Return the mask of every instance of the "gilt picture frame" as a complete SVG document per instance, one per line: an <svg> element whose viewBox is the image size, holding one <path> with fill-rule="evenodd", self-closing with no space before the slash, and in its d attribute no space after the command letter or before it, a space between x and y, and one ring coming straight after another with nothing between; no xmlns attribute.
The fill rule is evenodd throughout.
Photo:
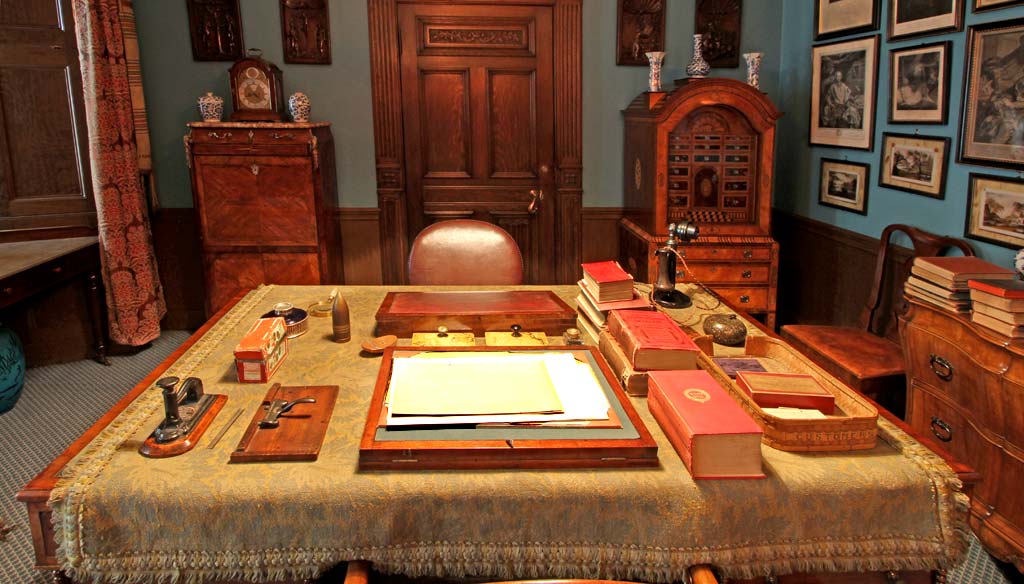
<svg viewBox="0 0 1024 584"><path fill-rule="evenodd" d="M967 56L964 74L958 156L960 162L1011 168L1024 168L1024 70L1024 18L1007 21L1001 21L969 27L967 38Z"/></svg>
<svg viewBox="0 0 1024 584"><path fill-rule="evenodd" d="M968 181L968 202L965 225L965 237L1013 249L1024 248L1024 227L1014 209L1024 206L1024 179L975 173L970 173Z"/></svg>
<svg viewBox="0 0 1024 584"><path fill-rule="evenodd" d="M944 198L948 164L950 138L892 133L883 133L883 139L881 168L879 172L879 186L900 190L939 199Z"/></svg>
<svg viewBox="0 0 1024 584"><path fill-rule="evenodd" d="M815 25L814 40L818 41L836 37L873 31L879 29L879 0L815 0Z"/></svg>
<svg viewBox="0 0 1024 584"><path fill-rule="evenodd" d="M872 150L876 101L879 40L878 34L851 40L812 46L812 78L809 139L810 144L868 150Z"/></svg>
<svg viewBox="0 0 1024 584"><path fill-rule="evenodd" d="M960 31L963 26L964 1L960 0L889 0L889 16L888 37L889 41Z"/></svg>
<svg viewBox="0 0 1024 584"><path fill-rule="evenodd" d="M888 122L896 124L947 124L948 117L950 58L952 47L951 40L936 43L890 50L890 88Z"/></svg>
<svg viewBox="0 0 1024 584"><path fill-rule="evenodd" d="M819 204L867 215L867 201L870 172L870 164L853 162L822 157L820 162L819 189Z"/></svg>

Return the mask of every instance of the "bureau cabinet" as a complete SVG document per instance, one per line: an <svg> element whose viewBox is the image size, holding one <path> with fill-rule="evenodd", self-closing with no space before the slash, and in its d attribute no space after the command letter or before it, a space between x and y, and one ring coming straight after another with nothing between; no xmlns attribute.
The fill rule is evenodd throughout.
<svg viewBox="0 0 1024 584"><path fill-rule="evenodd" d="M913 428L942 442L957 460L974 468L981 476L981 482L973 487L969 523L987 549L994 555L1024 570L1024 498L1020 495L1024 481L1024 342L1011 340L972 324L969 318L909 300L908 310L900 319L900 333L909 384L906 420Z"/></svg>
<svg viewBox="0 0 1024 584"><path fill-rule="evenodd" d="M208 315L214 313L239 292L263 284L343 284L339 230L334 212L336 205L336 186L332 137L327 123L189 123L190 131L185 141L192 177L194 202L199 224L206 282L206 307Z"/></svg>

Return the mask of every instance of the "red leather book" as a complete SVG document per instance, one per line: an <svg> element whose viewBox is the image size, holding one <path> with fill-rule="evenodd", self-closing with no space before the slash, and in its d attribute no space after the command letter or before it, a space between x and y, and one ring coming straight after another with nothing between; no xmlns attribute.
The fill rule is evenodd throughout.
<svg viewBox="0 0 1024 584"><path fill-rule="evenodd" d="M670 317L663 313L654 311L614 310L609 313L607 321L608 331L618 342L629 359L634 369L641 370L695 369L699 348L680 328Z"/></svg>
<svg viewBox="0 0 1024 584"><path fill-rule="evenodd" d="M611 310L637 309L654 310L654 305L649 296L641 294L633 289L633 297L627 300L598 302L596 298L596 294L585 281L581 279L577 282L582 292L593 304L596 309L606 313Z"/></svg>
<svg viewBox="0 0 1024 584"><path fill-rule="evenodd" d="M811 375L762 372L737 371L736 376L737 385L750 396L761 408L788 407L793 408L816 409L827 415L833 414L835 398Z"/></svg>
<svg viewBox="0 0 1024 584"><path fill-rule="evenodd" d="M587 283L594 298L600 302L633 300L633 278L616 261L605 261L580 264L583 270L583 279Z"/></svg>
<svg viewBox="0 0 1024 584"><path fill-rule="evenodd" d="M702 370L686 371L653 371L648 374L649 389L648 408L695 479L746 478L765 478L761 462L761 428L728 394L709 374Z"/></svg>
<svg viewBox="0 0 1024 584"><path fill-rule="evenodd" d="M1018 298L1024 298L1024 281L1016 280L980 279L971 279L968 283L968 287L973 290L977 290L1003 298L1017 299Z"/></svg>

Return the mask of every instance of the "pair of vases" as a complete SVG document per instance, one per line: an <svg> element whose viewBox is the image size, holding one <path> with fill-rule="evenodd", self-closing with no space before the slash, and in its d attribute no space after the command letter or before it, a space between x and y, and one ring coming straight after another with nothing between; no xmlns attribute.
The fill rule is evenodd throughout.
<svg viewBox="0 0 1024 584"><path fill-rule="evenodd" d="M710 66L703 57L702 50L703 34L694 34L693 43L693 57L686 68L687 75L691 78L705 78L710 71ZM665 52L660 51L645 53L650 63L649 80L649 92L661 92L661 70ZM745 53L744 57L747 64L747 83L756 88L759 88L759 70L763 53Z"/></svg>
<svg viewBox="0 0 1024 584"><path fill-rule="evenodd" d="M206 94L198 98L197 102L202 119L206 122L218 122L222 120L224 109L224 99L208 91ZM308 122L310 118L311 106L310 98L301 92L296 92L288 98L288 110L293 122Z"/></svg>

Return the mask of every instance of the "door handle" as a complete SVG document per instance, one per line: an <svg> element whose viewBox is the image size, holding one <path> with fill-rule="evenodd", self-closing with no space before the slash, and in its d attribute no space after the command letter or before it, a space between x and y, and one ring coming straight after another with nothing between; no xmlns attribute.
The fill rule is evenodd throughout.
<svg viewBox="0 0 1024 584"><path fill-rule="evenodd" d="M536 190L534 189L529 191L531 196L531 200L527 208L528 213L531 215L535 215L540 209L541 203L544 198L544 194L543 189Z"/></svg>

